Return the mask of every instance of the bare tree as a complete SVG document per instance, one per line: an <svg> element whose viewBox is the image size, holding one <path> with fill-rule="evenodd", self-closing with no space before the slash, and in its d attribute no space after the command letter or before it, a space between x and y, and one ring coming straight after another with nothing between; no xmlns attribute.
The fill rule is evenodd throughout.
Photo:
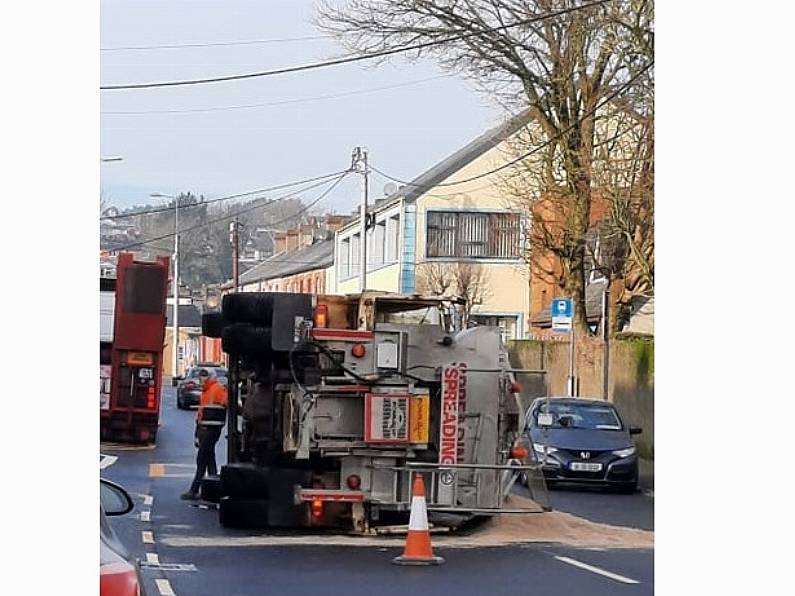
<svg viewBox="0 0 795 596"><path fill-rule="evenodd" d="M604 0L600 2L576 2L572 0L349 0L340 8L323 1L319 9L318 25L356 53L367 54L417 44L428 44L409 53L411 58L433 56L443 68L467 76L477 87L512 111L527 107L532 118L534 138L529 146L539 150L540 167L533 167L534 188L523 190L529 203L542 202L530 211L553 218L551 224L537 231L537 238L554 258L557 279L578 304L575 326L580 333L585 332L585 238L592 219L592 176L597 123L602 114L599 107L607 100L632 91L632 86L651 64L636 38L653 46L653 3L649 0Z"/></svg>
<svg viewBox="0 0 795 596"><path fill-rule="evenodd" d="M478 263L464 262L445 263L431 262L426 262L419 265L417 269L417 288L420 293L438 296L458 296L463 298L467 301L463 307L463 325L467 325L474 308L490 298L491 294L488 274L485 268Z"/></svg>

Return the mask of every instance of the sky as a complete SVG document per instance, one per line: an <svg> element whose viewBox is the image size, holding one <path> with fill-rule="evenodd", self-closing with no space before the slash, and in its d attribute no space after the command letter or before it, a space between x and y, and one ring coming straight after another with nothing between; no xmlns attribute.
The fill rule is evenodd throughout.
<svg viewBox="0 0 795 596"><path fill-rule="evenodd" d="M102 157L121 156L124 160L101 164L101 190L113 205L127 206L154 202L149 193L173 194L188 191L214 198L339 171L349 166L354 146L366 147L372 164L398 179L412 179L503 119L504 113L463 79L444 72L429 60L413 64L399 57L377 66L359 63L257 79L181 87L100 91L100 145ZM295 41L173 49L119 50L115 48L284 39L323 36L312 24L314 0L187 1L105 0L100 3L100 80L102 85L178 80L254 72L332 59L345 51L329 38ZM360 200L360 178L351 176L318 205L336 212L349 212ZM291 102L254 108L181 113L113 114L108 112L201 109ZM370 198L382 197L387 180L373 174L370 185ZM313 101L302 100L354 92L358 94ZM304 198L311 201L321 189L307 192ZM401 87L369 92L374 89L397 85Z"/></svg>

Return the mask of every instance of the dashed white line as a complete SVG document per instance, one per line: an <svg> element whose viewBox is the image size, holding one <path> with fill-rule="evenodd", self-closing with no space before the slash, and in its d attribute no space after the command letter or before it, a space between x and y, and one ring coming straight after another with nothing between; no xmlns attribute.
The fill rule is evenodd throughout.
<svg viewBox="0 0 795 596"><path fill-rule="evenodd" d="M146 562L152 564L159 565L159 555L156 553L148 553L150 552L146 553Z"/></svg>
<svg viewBox="0 0 795 596"><path fill-rule="evenodd" d="M151 506L153 502L153 497L150 495L145 495L144 498L144 505Z"/></svg>
<svg viewBox="0 0 795 596"><path fill-rule="evenodd" d="M622 583L631 584L636 584L640 583L636 580L619 575L585 563L563 556L554 556L554 558L560 561L574 566L609 578Z"/></svg>
<svg viewBox="0 0 795 596"><path fill-rule="evenodd" d="M155 581L159 592L161 596L176 596L176 595L167 579L156 579Z"/></svg>
<svg viewBox="0 0 795 596"><path fill-rule="evenodd" d="M140 520L145 522L149 522L151 521L150 516L150 512L149 510L145 510L140 513Z"/></svg>
<svg viewBox="0 0 795 596"><path fill-rule="evenodd" d="M143 531L142 534L142 539L143 543L148 544L154 544L155 542L153 534L151 531Z"/></svg>

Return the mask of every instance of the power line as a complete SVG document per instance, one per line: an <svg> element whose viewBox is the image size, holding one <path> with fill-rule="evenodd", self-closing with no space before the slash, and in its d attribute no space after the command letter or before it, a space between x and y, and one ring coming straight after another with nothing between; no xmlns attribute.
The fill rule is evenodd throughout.
<svg viewBox="0 0 795 596"><path fill-rule="evenodd" d="M266 203L253 205L230 214L201 223L178 231L181 234L227 220L232 219L240 215L291 197L295 197L297 193L307 191L329 182L325 180L295 192L270 200ZM316 199L308 205L287 217L277 222L274 222L274 225L291 219L304 212L316 204L335 188L351 170L346 170ZM136 247L141 246L164 239L173 237L176 233L172 232L160 236L114 248L112 250L117 251L121 251ZM264 197L255 200L264 200Z"/></svg>
<svg viewBox="0 0 795 596"><path fill-rule="evenodd" d="M272 70L243 74L187 80L146 83L111 85L100 86L100 90L113 90L136 89L193 85L249 79L311 70L388 56L409 51L419 50L453 41L461 40L515 27L605 4L614 0L596 0L582 5L550 12L503 26L491 28L485 28L478 32L455 35L442 39L404 46L367 54Z"/></svg>
<svg viewBox="0 0 795 596"><path fill-rule="evenodd" d="M227 200L245 197L246 196L279 190L312 182L332 178L348 171L349 170L342 170L337 172L293 182L265 188L225 196L197 203L180 206L180 209L185 209L203 206ZM99 220L113 220L157 213L169 211L174 211L173 207L161 207L114 215L101 216Z"/></svg>
<svg viewBox="0 0 795 596"><path fill-rule="evenodd" d="M489 176L513 165L540 151L573 129L586 118L594 114L606 104L614 99L633 84L642 75L653 66L654 62L652 59L649 63L630 79L613 92L605 97L602 101L593 108L585 113L571 125L533 149L522 155L496 168L484 173L461 180L453 182L435 184L433 187L447 187L463 184ZM402 180L387 174L370 164L370 168L385 178L404 185L417 187L422 185L412 182Z"/></svg>
<svg viewBox="0 0 795 596"><path fill-rule="evenodd" d="M267 44L296 42L299 41L310 41L324 39L329 39L329 36L310 36L287 38L266 39L218 42L209 42L144 46L108 47L100 48L100 51L110 52L115 51L141 51L165 49L176 49L191 48L210 47Z"/></svg>
<svg viewBox="0 0 795 596"><path fill-rule="evenodd" d="M247 109L285 105L340 98L415 85L451 76L453 75L445 74L407 82L390 85L334 94L330 94L311 97L265 103L204 108L127 111L101 111L100 114L129 115L177 113L193 113Z"/></svg>

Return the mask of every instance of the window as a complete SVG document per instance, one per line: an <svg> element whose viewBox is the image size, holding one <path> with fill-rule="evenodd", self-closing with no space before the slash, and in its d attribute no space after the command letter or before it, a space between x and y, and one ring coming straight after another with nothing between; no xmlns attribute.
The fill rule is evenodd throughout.
<svg viewBox="0 0 795 596"><path fill-rule="evenodd" d="M386 242L385 253L386 262L391 263L398 261L398 250L400 231L400 214L390 217L387 221L387 226L385 231L386 235L385 244Z"/></svg>
<svg viewBox="0 0 795 596"><path fill-rule="evenodd" d="M520 215L512 213L478 212L428 211L427 216L427 224L426 253L427 257L492 258L515 258L519 256L520 227Z"/></svg>
<svg viewBox="0 0 795 596"><path fill-rule="evenodd" d="M386 219L377 223L370 234L369 240L370 242L368 256L368 263L370 269L379 267L385 263L385 248L386 226Z"/></svg>
<svg viewBox="0 0 795 596"><path fill-rule="evenodd" d="M340 241L339 256L339 271L338 276L342 279L349 277L350 271L350 238L347 238Z"/></svg>
<svg viewBox="0 0 795 596"><path fill-rule="evenodd" d="M600 239L597 235L595 242L586 251L586 266L590 273L589 278L589 283L597 282L605 278L604 271L603 269L601 243Z"/></svg>
<svg viewBox="0 0 795 596"><path fill-rule="evenodd" d="M357 233L350 238L350 261L349 276L354 277L360 275L359 264L361 255L360 252L360 235Z"/></svg>

